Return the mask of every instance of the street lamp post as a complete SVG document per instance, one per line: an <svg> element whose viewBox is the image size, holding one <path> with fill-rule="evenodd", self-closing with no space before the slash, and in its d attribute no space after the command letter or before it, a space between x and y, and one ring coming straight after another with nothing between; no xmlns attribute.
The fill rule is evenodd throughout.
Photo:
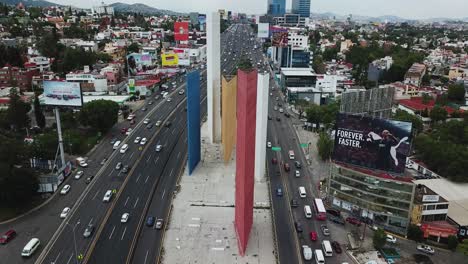
<svg viewBox="0 0 468 264"><path fill-rule="evenodd" d="M75 226L72 227L69 223L70 222L65 222L67 223L65 224L71 228L73 233L74 247L76 262L78 264L79 264L78 256L77 251L76 237L75 232L76 227L80 224L79 220L75 225Z"/></svg>

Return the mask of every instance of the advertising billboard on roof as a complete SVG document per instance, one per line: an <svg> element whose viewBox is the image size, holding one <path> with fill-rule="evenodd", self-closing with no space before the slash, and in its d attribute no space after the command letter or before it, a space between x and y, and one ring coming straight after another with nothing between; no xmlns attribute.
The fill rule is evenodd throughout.
<svg viewBox="0 0 468 264"><path fill-rule="evenodd" d="M189 36L188 26L189 28L189 22L175 22L174 25L174 37L175 41L187 41Z"/></svg>
<svg viewBox="0 0 468 264"><path fill-rule="evenodd" d="M272 34L272 46L279 47L287 47L288 45L288 33L287 31L285 32L277 32Z"/></svg>
<svg viewBox="0 0 468 264"><path fill-rule="evenodd" d="M170 53L172 54L162 54L161 57L162 62L162 66L177 66L178 64L178 55L176 54Z"/></svg>
<svg viewBox="0 0 468 264"><path fill-rule="evenodd" d="M148 53L147 54L133 53L128 55L127 56L128 68L130 75L135 75L139 72L146 71L147 66L152 66L152 55Z"/></svg>
<svg viewBox="0 0 468 264"><path fill-rule="evenodd" d="M410 153L410 149L412 137L412 123L399 121L339 113L337 118L336 125L333 160L349 164L392 173L403 173L406 162L406 158Z"/></svg>
<svg viewBox="0 0 468 264"><path fill-rule="evenodd" d="M206 15L199 14L201 15L198 16L199 28L200 26L200 31L205 31L206 25Z"/></svg>
<svg viewBox="0 0 468 264"><path fill-rule="evenodd" d="M269 36L269 24L267 23L258 23L258 38L268 38Z"/></svg>
<svg viewBox="0 0 468 264"><path fill-rule="evenodd" d="M80 83L76 82L70 82L48 81L44 81L43 85L44 89L43 95L44 97L44 104L52 106L60 106L81 107L83 103L81 90Z"/></svg>

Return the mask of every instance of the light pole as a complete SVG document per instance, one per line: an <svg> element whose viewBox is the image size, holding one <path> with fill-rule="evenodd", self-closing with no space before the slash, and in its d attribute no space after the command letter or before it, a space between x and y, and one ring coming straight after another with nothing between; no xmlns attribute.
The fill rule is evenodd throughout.
<svg viewBox="0 0 468 264"><path fill-rule="evenodd" d="M80 221L79 221L75 224L76 225L72 227L69 223L70 222L66 222L66 225L70 227L71 228L73 233L74 247L76 262L78 264L79 264L78 256L77 251L76 239L75 232L76 227L80 224Z"/></svg>

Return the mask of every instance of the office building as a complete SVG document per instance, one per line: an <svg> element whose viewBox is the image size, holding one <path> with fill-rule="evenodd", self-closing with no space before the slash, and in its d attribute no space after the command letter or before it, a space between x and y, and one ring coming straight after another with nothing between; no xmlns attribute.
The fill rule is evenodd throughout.
<svg viewBox="0 0 468 264"><path fill-rule="evenodd" d="M297 14L298 14L303 17L310 17L310 0L292 0L292 13Z"/></svg>
<svg viewBox="0 0 468 264"><path fill-rule="evenodd" d="M285 0L268 0L268 14L272 16L283 16L285 13L285 4L286 6Z"/></svg>

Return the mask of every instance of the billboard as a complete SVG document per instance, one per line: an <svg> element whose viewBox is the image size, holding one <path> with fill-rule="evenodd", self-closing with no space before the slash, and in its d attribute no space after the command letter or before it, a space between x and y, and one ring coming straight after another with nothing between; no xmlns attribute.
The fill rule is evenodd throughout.
<svg viewBox="0 0 468 264"><path fill-rule="evenodd" d="M401 173L405 170L406 158L410 153L410 149L412 137L412 123L383 119L374 118L365 116L344 114L340 113L337 118L336 125L333 159L337 161L392 173Z"/></svg>
<svg viewBox="0 0 468 264"><path fill-rule="evenodd" d="M170 53L172 54L162 54L161 57L162 62L162 66L177 66L178 64L178 55L176 54Z"/></svg>
<svg viewBox="0 0 468 264"><path fill-rule="evenodd" d="M199 15L198 18L199 25L200 27L200 31L205 31L206 29L206 15Z"/></svg>
<svg viewBox="0 0 468 264"><path fill-rule="evenodd" d="M54 106L62 106L81 107L83 103L82 94L81 90L80 83L74 82L47 81L44 81L43 86L44 86L44 90L43 94L44 98L44 104Z"/></svg>
<svg viewBox="0 0 468 264"><path fill-rule="evenodd" d="M175 41L188 41L189 31L188 32L189 22L175 22L174 25L174 37Z"/></svg>
<svg viewBox="0 0 468 264"><path fill-rule="evenodd" d="M152 66L152 55L148 53L148 54L133 53L128 55L127 56L128 70L130 75L135 75L139 72L147 71L146 70L147 66Z"/></svg>
<svg viewBox="0 0 468 264"><path fill-rule="evenodd" d="M275 32L277 33L273 33L272 38L272 46L279 47L287 47L288 45L288 32Z"/></svg>
<svg viewBox="0 0 468 264"><path fill-rule="evenodd" d="M258 23L258 38L268 38L269 36L269 24L267 23Z"/></svg>
<svg viewBox="0 0 468 264"><path fill-rule="evenodd" d="M135 79L129 79L128 82L128 92L131 94L135 94Z"/></svg>

